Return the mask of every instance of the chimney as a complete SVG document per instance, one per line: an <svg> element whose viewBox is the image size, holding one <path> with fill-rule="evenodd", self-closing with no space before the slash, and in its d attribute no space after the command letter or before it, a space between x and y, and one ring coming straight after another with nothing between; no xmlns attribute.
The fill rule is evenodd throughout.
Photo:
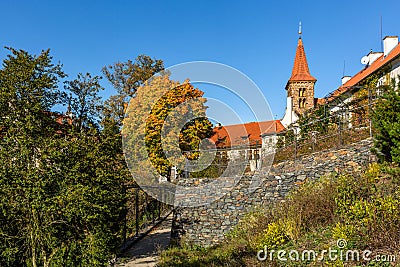
<svg viewBox="0 0 400 267"><path fill-rule="evenodd" d="M343 85L349 81L352 77L350 76L343 76L341 80L342 80L342 85Z"/></svg>
<svg viewBox="0 0 400 267"><path fill-rule="evenodd" d="M384 56L386 57L393 49L394 48L398 45L398 36L387 36L383 39L384 51Z"/></svg>
<svg viewBox="0 0 400 267"><path fill-rule="evenodd" d="M370 65L384 53L380 52L373 52L371 51L367 56L369 59L368 65Z"/></svg>

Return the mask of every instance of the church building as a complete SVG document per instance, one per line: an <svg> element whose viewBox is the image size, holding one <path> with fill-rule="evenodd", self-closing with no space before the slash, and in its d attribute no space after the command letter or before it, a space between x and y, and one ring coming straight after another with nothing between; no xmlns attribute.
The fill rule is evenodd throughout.
<svg viewBox="0 0 400 267"><path fill-rule="evenodd" d="M310 72L304 48L301 33L301 25L300 25L298 42L291 76L288 81L285 88L287 91L287 104L285 114L281 122L286 127L293 123L295 123L304 112L312 108L323 100L314 98L314 87L317 79L312 76Z"/></svg>

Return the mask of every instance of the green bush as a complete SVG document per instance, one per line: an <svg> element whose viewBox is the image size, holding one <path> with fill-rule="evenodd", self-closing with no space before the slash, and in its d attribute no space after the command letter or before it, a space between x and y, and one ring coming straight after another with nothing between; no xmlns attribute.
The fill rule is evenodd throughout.
<svg viewBox="0 0 400 267"><path fill-rule="evenodd" d="M254 244L252 244L254 249L256 250L263 249L265 246L270 249L274 249L280 246L288 241L288 237L286 236L284 227L276 222L272 222L268 224L266 228L256 239L257 242Z"/></svg>

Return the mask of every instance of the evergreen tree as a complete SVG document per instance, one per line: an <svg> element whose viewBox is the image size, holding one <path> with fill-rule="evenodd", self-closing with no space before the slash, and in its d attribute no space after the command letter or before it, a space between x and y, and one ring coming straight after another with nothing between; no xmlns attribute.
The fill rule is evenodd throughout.
<svg viewBox="0 0 400 267"><path fill-rule="evenodd" d="M400 163L400 97L399 92L395 85L395 81L393 80L391 85L384 88L383 96L380 97L373 111L372 121L374 127L377 131L377 135L375 137L375 151L380 159L390 162Z"/></svg>

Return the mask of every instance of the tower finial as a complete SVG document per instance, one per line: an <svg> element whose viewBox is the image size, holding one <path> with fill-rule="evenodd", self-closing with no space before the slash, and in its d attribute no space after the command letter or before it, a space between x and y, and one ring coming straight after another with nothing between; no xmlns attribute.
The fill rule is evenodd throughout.
<svg viewBox="0 0 400 267"><path fill-rule="evenodd" d="M300 20L299 25L299 30L298 35L299 33L299 38L301 38L302 32L302 25Z"/></svg>

